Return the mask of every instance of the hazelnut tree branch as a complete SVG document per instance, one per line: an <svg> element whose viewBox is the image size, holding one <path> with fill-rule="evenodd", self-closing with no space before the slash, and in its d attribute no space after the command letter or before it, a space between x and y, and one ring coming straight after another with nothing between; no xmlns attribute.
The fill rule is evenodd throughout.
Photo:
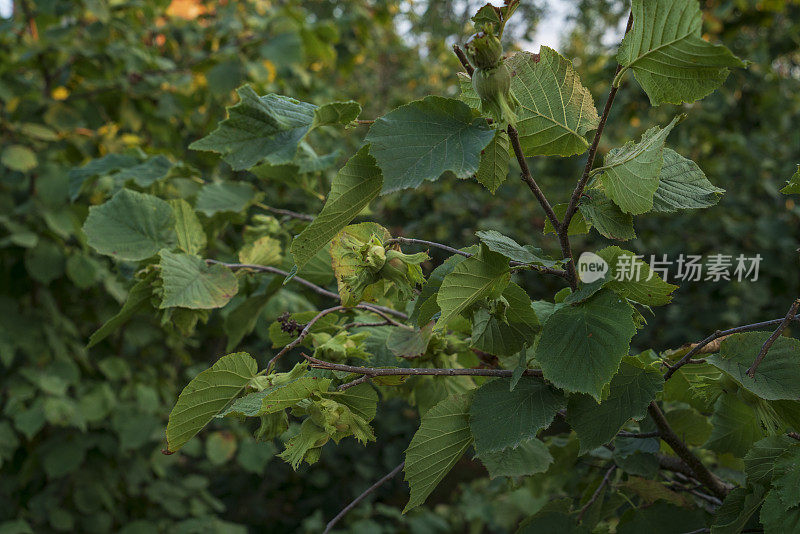
<svg viewBox="0 0 800 534"><path fill-rule="evenodd" d="M775 330L764 343L753 363L746 373L749 377L753 378L757 369L774 343L794 318L800 305L800 299L796 299L789 309L785 317Z"/></svg>

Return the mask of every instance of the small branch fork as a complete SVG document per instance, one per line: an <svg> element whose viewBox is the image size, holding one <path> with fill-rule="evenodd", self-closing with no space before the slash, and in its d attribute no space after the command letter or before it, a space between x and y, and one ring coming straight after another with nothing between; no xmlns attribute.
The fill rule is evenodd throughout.
<svg viewBox="0 0 800 534"><path fill-rule="evenodd" d="M767 327L781 325L787 318L781 318L740 326L726 330L719 330L710 335L698 343L690 350L676 363L668 368L664 375L664 379L667 380L679 369L692 361L692 357L701 352L705 346L720 338L728 336L733 334L757 330ZM788 314L789 320L795 320L800 321L800 315L794 315Z"/></svg>
<svg viewBox="0 0 800 534"><path fill-rule="evenodd" d="M581 508L577 517L577 521L581 522L584 516L589 509L599 498L605 486L609 484L610 479L617 467L616 465L612 465L608 470L593 494L583 507Z"/></svg>
<svg viewBox="0 0 800 534"><path fill-rule="evenodd" d="M344 508L330 521L327 524L323 534L329 534L333 528L342 518L359 504L367 497L393 478L403 469L405 462L402 462L393 469L393 470L376 482L352 501Z"/></svg>
<svg viewBox="0 0 800 534"><path fill-rule="evenodd" d="M785 317L775 330L764 343L753 363L746 373L749 377L753 378L758 367L761 363L774 343L782 334L789 324L795 317L800 306L800 299L796 299L789 309Z"/></svg>

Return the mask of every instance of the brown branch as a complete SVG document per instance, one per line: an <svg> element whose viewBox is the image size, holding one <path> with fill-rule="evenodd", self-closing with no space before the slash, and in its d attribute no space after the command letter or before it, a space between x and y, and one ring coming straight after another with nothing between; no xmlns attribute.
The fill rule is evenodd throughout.
<svg viewBox="0 0 800 534"><path fill-rule="evenodd" d="M458 44L453 44L453 50L458 59L462 66L470 77L473 75L474 71L473 67L468 60L464 52Z"/></svg>
<svg viewBox="0 0 800 534"><path fill-rule="evenodd" d="M264 272L278 275L288 277L290 273L274 267L255 264L229 263L211 259L204 260L210 264L216 264L224 266L233 270L249 270L257 272ZM325 289L299 276L295 276L290 280L305 286L320 295L335 299L340 301L340 296L336 293ZM381 312L403 319L408 319L407 314L384 306L365 302L358 305L368 307L370 311Z"/></svg>
<svg viewBox="0 0 800 534"><path fill-rule="evenodd" d="M368 496L394 477L403 469L405 462L402 462L397 466L393 470L376 482L351 502L343 509L329 522L327 524L323 534L328 534L336 524L340 520Z"/></svg>
<svg viewBox="0 0 800 534"><path fill-rule="evenodd" d="M783 332L795 316L800 305L800 299L796 299L789 309L785 317L775 330L763 344L756 358L746 373L749 377L753 378L757 369L776 340L781 336Z"/></svg>
<svg viewBox="0 0 800 534"><path fill-rule="evenodd" d="M345 383L337 387L337 391L343 391L350 388L371 380L370 376L364 375L350 382Z"/></svg>
<svg viewBox="0 0 800 534"><path fill-rule="evenodd" d="M422 375L439 376L481 376L509 378L513 376L514 370L461 368L378 368L353 366L328 362L303 354L304 358L309 362L310 367L315 368L347 372L367 376L371 378L379 376L418 376ZM522 375L542 377L542 371L537 369L526 369Z"/></svg>
<svg viewBox="0 0 800 534"><path fill-rule="evenodd" d="M744 325L726 330L719 330L710 335L706 338L698 343L690 350L675 364L669 367L663 378L667 380L679 369L691 361L693 356L701 351L705 346L719 338L734 334L756 330L767 327L779 325L786 319L781 318L762 322ZM800 315L794 315L793 320L800 320Z"/></svg>
<svg viewBox="0 0 800 534"><path fill-rule="evenodd" d="M664 415L655 402L651 402L648 408L649 413L653 419L660 432L662 440L670 446L673 450L690 468L695 478L710 490L719 498L724 499L730 490L726 484L707 469L697 456L692 453L686 445L675 433L667 421Z"/></svg>
<svg viewBox="0 0 800 534"><path fill-rule="evenodd" d="M271 207L259 202L255 203L255 205L260 208L275 214L306 221L310 222L314 220L314 217L310 215L289 210L278 208Z"/></svg>
<svg viewBox="0 0 800 534"><path fill-rule="evenodd" d="M579 201L587 184L595 159L600 141L614 101L616 95L618 91L618 87L612 85L591 145L588 152L587 161L583 173L572 194L561 225L556 227L564 256L568 260L567 269L572 279L573 289L577 284L577 277L568 234L568 229L572 218L576 213ZM629 33L633 23L633 16L631 11L628 18L625 34ZM618 64L615 73L615 78L622 68L622 65Z"/></svg>
<svg viewBox="0 0 800 534"><path fill-rule="evenodd" d="M377 121L373 120L357 119L359 120L355 120L354 122L359 125L370 125L376 122Z"/></svg>
<svg viewBox="0 0 800 534"><path fill-rule="evenodd" d="M597 501L600 496L603 489L609 482L611 476L614 472L617 467L616 465L612 465L607 471L605 475L593 494L587 503L581 508L577 517L577 521L581 522L585 514L592 505Z"/></svg>
<svg viewBox="0 0 800 534"><path fill-rule="evenodd" d="M623 431L619 431L616 436L621 437L641 439L656 438L661 436L661 433L657 431L644 433L634 433Z"/></svg>

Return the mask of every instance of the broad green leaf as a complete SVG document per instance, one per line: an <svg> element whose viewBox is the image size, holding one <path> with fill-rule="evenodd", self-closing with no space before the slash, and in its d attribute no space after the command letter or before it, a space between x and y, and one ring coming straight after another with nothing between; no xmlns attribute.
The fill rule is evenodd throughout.
<svg viewBox="0 0 800 534"><path fill-rule="evenodd" d="M479 166L476 175L476 180L489 190L493 194L506 179L509 171L510 150L510 141L507 133L503 130L497 130L492 141L481 152L481 156Z"/></svg>
<svg viewBox="0 0 800 534"><path fill-rule="evenodd" d="M800 469L797 468L800 463L800 444L796 443L790 446L775 461L772 483L773 492L777 492L782 502L787 508L800 506Z"/></svg>
<svg viewBox="0 0 800 534"><path fill-rule="evenodd" d="M380 169L376 165L375 160L369 153L369 147L366 145L357 152L337 174L332 183L330 192L322 210L315 220L298 235L292 243L291 250L296 266L302 267L330 242L333 237L356 217L380 192L383 182Z"/></svg>
<svg viewBox="0 0 800 534"><path fill-rule="evenodd" d="M656 106L663 103L679 104L683 102L692 102L705 96L722 85L728 75L728 67L746 67L744 63L722 45L712 45L701 38L702 17L699 2L695 0L632 0L633 27L623 39L617 57L620 64L633 71L635 77L649 97L652 105Z"/></svg>
<svg viewBox="0 0 800 534"><path fill-rule="evenodd" d="M536 438L525 441L515 448L509 448L494 452L485 452L478 457L488 471L491 479L500 476L516 477L545 472L554 461L546 445Z"/></svg>
<svg viewBox="0 0 800 534"><path fill-rule="evenodd" d="M646 503L651 504L659 500L684 507L689 507L692 505L689 500L679 493L670 489L660 481L647 479L636 476L629 476L625 482L617 486L632 491L642 498Z"/></svg>
<svg viewBox="0 0 800 534"><path fill-rule="evenodd" d="M752 448L748 451L744 458L745 472L747 476L747 482L751 485L755 484L767 487L770 485L775 467L775 463L778 457L782 455L796 441L785 435L779 435L777 436L769 436L755 443Z"/></svg>
<svg viewBox="0 0 800 534"><path fill-rule="evenodd" d="M377 409L378 395L374 388L368 383L364 383L350 388L342 392L335 391L326 393L323 391L326 397L331 398L341 404L343 404L349 408L351 412L360 417L367 422L372 421L376 415Z"/></svg>
<svg viewBox="0 0 800 534"><path fill-rule="evenodd" d="M282 287L282 281L279 277L275 277L267 286L264 291L248 298L240 304L225 317L223 328L227 337L227 342L226 351L230 351L234 349L244 337L254 329L263 309L271 299Z"/></svg>
<svg viewBox="0 0 800 534"><path fill-rule="evenodd" d="M665 416L668 422L677 435L681 436L686 444L692 446L702 446L709 438L713 430L712 426L707 415L703 414L692 408L679 408L666 411Z"/></svg>
<svg viewBox="0 0 800 534"><path fill-rule="evenodd" d="M660 174L658 187L654 194L653 201L653 212L674 212L680 209L695 209L708 207L717 204L725 190L716 187L708 180L703 172L696 163L682 156L673 150L665 147L663 154L663 163Z"/></svg>
<svg viewBox="0 0 800 534"><path fill-rule="evenodd" d="M663 129L657 126L651 128L645 132L638 143L630 141L620 148L612 149L604 158L604 166L593 172L601 172L600 181L606 195L618 205L623 212L635 215L645 213L652 209L654 195L659 186L659 179L663 162L664 143L670 131L685 116L681 115L675 118Z"/></svg>
<svg viewBox="0 0 800 534"><path fill-rule="evenodd" d="M122 189L107 202L99 206L92 206L83 227L89 245L102 254L123 260L136 261L150 258L163 248L172 246L176 238L174 229L175 221L173 211L169 203L156 197L126 189Z"/></svg>
<svg viewBox="0 0 800 534"><path fill-rule="evenodd" d="M456 265L452 272L445 276L439 289L436 300L441 310L441 315L436 325L437 331L446 328L448 322L480 300L495 295L499 295L508 283L510 277L508 262L503 255L493 252L482 244L480 252Z"/></svg>
<svg viewBox="0 0 800 534"><path fill-rule="evenodd" d="M545 323L536 351L536 359L541 365L545 377L555 385L568 391L587 393L600 402L603 390L617 371L624 356L628 354L629 344L636 330L630 305L623 299L612 292L604 289L586 301L574 306L568 305L556 310Z"/></svg>
<svg viewBox="0 0 800 534"><path fill-rule="evenodd" d="M139 310L145 307L152 295L152 290L151 286L152 282L155 277L155 273L152 274L137 282L131 289L123 306L117 314L106 322L96 331L91 335L86 348L91 348L115 331Z"/></svg>
<svg viewBox="0 0 800 534"><path fill-rule="evenodd" d="M8 168L15 171L26 172L32 170L39 164L35 153L29 148L22 145L7 145L0 155L0 162Z"/></svg>
<svg viewBox="0 0 800 534"><path fill-rule="evenodd" d="M224 416L231 414L241 414L247 416L260 416L279 412L291 407L315 394L327 391L331 383L330 379L307 375L290 381L286 383L270 387L266 389L246 395L237 399L219 415Z"/></svg>
<svg viewBox="0 0 800 534"><path fill-rule="evenodd" d="M609 442L629 419L641 419L646 416L649 403L655 398L656 393L662 389L664 381L660 373L652 369L645 369L623 360L617 373L611 381L609 395L598 404L590 395L571 395L567 407L567 421L576 432L580 441L580 449L583 454Z"/></svg>
<svg viewBox="0 0 800 534"><path fill-rule="evenodd" d="M433 490L461 457L473 441L469 423L470 394L451 395L428 410L422 418L420 426L413 437L405 455L405 479L411 487L411 495L403 511L405 513L423 503Z"/></svg>
<svg viewBox="0 0 800 534"><path fill-rule="evenodd" d="M466 178L478 172L481 151L491 142L495 134L484 118L478 117L468 106L457 100L435 96L429 96L397 108L377 120L371 127L365 141L371 144L370 150L383 174L382 194L408 188L416 188L426 180L435 181L446 171L450 171L460 178Z"/></svg>
<svg viewBox="0 0 800 534"><path fill-rule="evenodd" d="M138 165L140 162L139 158L130 154L122 154L112 153L105 156L90 161L81 167L71 169L68 174L68 180L69 184L68 189L71 201L76 200L79 196L85 182L90 178L94 176L103 176L117 172L124 169Z"/></svg>
<svg viewBox="0 0 800 534"><path fill-rule="evenodd" d="M538 377L522 376L513 392L509 390L508 379L496 379L486 382L474 394L470 414L470 428L475 440L475 449L478 456L488 452L495 452L517 447L524 442L535 438L538 432L550 424L559 410L565 407L566 402L563 394Z"/></svg>
<svg viewBox="0 0 800 534"><path fill-rule="evenodd" d="M418 330L410 330L403 328L394 328L388 336L386 340L386 347L397 357L413 358L421 356L425 354L433 334L433 325L429 323Z"/></svg>
<svg viewBox="0 0 800 534"><path fill-rule="evenodd" d="M175 230L177 237L177 244L183 251L189 254L197 254L203 250L207 243L207 238L202 226L192 207L184 199L175 199L170 201L175 221Z"/></svg>
<svg viewBox="0 0 800 534"><path fill-rule="evenodd" d="M568 235L571 236L573 235L588 234L591 227L591 225L589 221L585 219L581 211L576 211L570 222L568 229ZM552 206L554 212L556 216L560 221L563 220L568 204L563 203ZM543 234L556 233L549 219L545 218Z"/></svg>
<svg viewBox="0 0 800 534"><path fill-rule="evenodd" d="M444 277L451 273L457 265L466 260L465 256L459 255L453 255L448 258L431 272L420 294L417 298L410 319L416 323L420 328L426 325L440 309L436 298ZM481 249L477 246L472 246L461 250L474 254Z"/></svg>
<svg viewBox="0 0 800 534"><path fill-rule="evenodd" d="M627 240L637 238L633 225L633 217L629 214L625 213L612 201L599 190L589 190L579 205L579 213L583 215L584 219L602 235L608 239Z"/></svg>
<svg viewBox="0 0 800 534"><path fill-rule="evenodd" d="M741 487L733 489L724 500L722 506L716 511L711 529L711 534L739 534L744 529L752 515L756 512L763 502L766 496L766 490L760 486L748 486L747 488Z"/></svg>
<svg viewBox="0 0 800 534"><path fill-rule="evenodd" d="M684 508L661 501L655 503L651 506L628 510L622 517L616 530L617 534L685 534L703 529L706 525L705 520L705 514L700 507Z"/></svg>
<svg viewBox="0 0 800 534"><path fill-rule="evenodd" d="M753 444L764 437L761 425L755 412L755 407L745 402L734 394L722 394L716 401L711 421L713 428L711 436L704 447L720 453L728 452L739 458L744 457Z"/></svg>
<svg viewBox="0 0 800 534"><path fill-rule="evenodd" d="M647 263L635 257L633 253L616 246L611 246L598 251L597 255L607 262L609 266L609 280L604 286L625 298L650 306L657 306L669 303L672 298L671 294L676 290L678 286L664 282L659 275L652 271Z"/></svg>
<svg viewBox="0 0 800 534"><path fill-rule="evenodd" d="M282 262L281 249L281 244L279 240L270 236L263 236L250 243L246 244L239 252L238 256L240 262L244 264L267 265L278 265Z"/></svg>
<svg viewBox="0 0 800 534"><path fill-rule="evenodd" d="M582 84L570 61L551 48L542 45L539 55L519 51L506 62L513 74L511 89L519 102L517 127L525 156L546 155L571 156L585 152L589 145L584 136L599 125L599 119L591 94Z"/></svg>
<svg viewBox="0 0 800 534"><path fill-rule="evenodd" d="M787 185L780 190L781 193L788 194L800 194L800 165L798 165L797 171L793 175L787 183Z"/></svg>
<svg viewBox="0 0 800 534"><path fill-rule="evenodd" d="M504 255L510 260L526 264L531 264L546 267L554 267L563 263L563 260L554 260L548 256L539 248L528 245L522 246L512 239L494 230L480 231L475 233L486 247L492 251Z"/></svg>
<svg viewBox="0 0 800 534"><path fill-rule="evenodd" d="M160 253L160 266L163 283L163 295L159 308L179 307L193 309L209 309L223 307L238 291L238 282L234 274L226 266L214 264L210 265L198 257L182 253L174 253L163 249Z"/></svg>
<svg viewBox="0 0 800 534"><path fill-rule="evenodd" d="M258 368L256 361L246 353L241 352L223 356L210 368L197 375L183 390L170 414L166 432L168 450L174 452L178 450L195 435L234 399L238 396L251 379L256 375Z"/></svg>
<svg viewBox="0 0 800 534"><path fill-rule="evenodd" d="M195 209L210 217L218 213L225 212L238 213L243 211L255 200L256 192L254 188L251 184L244 182L228 182L224 183L213 183L204 185L198 194Z"/></svg>
<svg viewBox="0 0 800 534"><path fill-rule="evenodd" d="M167 176L173 165L164 155L158 155L149 158L139 164L122 168L118 173L114 174L113 178L117 183L123 184L131 180L137 185L141 187L148 187L157 181Z"/></svg>
<svg viewBox="0 0 800 534"><path fill-rule="evenodd" d="M720 353L709 356L708 361L731 376L741 385L756 395L767 400L800 400L800 340L781 336L777 338L756 371L752 379L746 374L771 332L747 332L733 335L724 340L720 347Z"/></svg>
<svg viewBox="0 0 800 534"><path fill-rule="evenodd" d="M540 329L539 320L531 305L531 301L527 293L519 286L510 282L501 295L507 301L507 307L504 311L504 317L494 315L484 308L479 309L474 315L471 342L472 347L497 356L510 356L516 354L527 345L532 343L536 334Z"/></svg>
<svg viewBox="0 0 800 534"><path fill-rule="evenodd" d="M259 97L248 84L237 90L241 102L228 108L228 115L211 134L191 144L190 149L212 151L223 155L223 159L235 170L246 170L264 161L273 165L290 163L294 160L299 144L312 129L318 126L335 123L346 124L355 119L360 111L360 106L354 102L336 103L319 107L281 95L271 94Z"/></svg>
<svg viewBox="0 0 800 534"><path fill-rule="evenodd" d="M765 534L784 534L800 532L800 506L788 507L784 504L778 492L775 490L768 492L760 512L759 518Z"/></svg>
<svg viewBox="0 0 800 534"><path fill-rule="evenodd" d="M522 522L516 532L516 534L542 534L546 533L569 534L588 534L591 530L584 525L579 524L575 515L571 513L570 504L565 498L560 500L551 501L543 507L534 515L529 517Z"/></svg>
<svg viewBox="0 0 800 534"><path fill-rule="evenodd" d="M481 101L474 89L471 78L467 73L459 72L458 77L460 88L459 99L476 111L481 109Z"/></svg>

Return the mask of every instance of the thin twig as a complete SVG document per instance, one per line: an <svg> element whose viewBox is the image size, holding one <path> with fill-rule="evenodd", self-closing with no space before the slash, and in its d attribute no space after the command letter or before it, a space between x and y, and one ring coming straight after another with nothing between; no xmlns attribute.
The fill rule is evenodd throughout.
<svg viewBox="0 0 800 534"><path fill-rule="evenodd" d="M800 299L796 299L792 304L783 320L764 343L761 348L756 358L746 373L749 377L753 378L757 369L776 340L781 336L783 332L795 316L800 305Z"/></svg>
<svg viewBox="0 0 800 534"><path fill-rule="evenodd" d="M444 244L426 240L411 238L398 237L387 240L383 245L387 247L396 244L415 244L428 246L466 257L472 257L474 254L460 250ZM564 270L546 267L515 261L510 261L509 266L517 268L523 267L526 268L531 268L540 272L566 278L567 274Z"/></svg>
<svg viewBox="0 0 800 534"><path fill-rule="evenodd" d="M378 322L354 322L348 323L342 326L341 329L361 328L374 327L389 326L394 324L388 321L382 321Z"/></svg>
<svg viewBox="0 0 800 534"><path fill-rule="evenodd" d="M310 367L331 370L340 371L363 375L370 377L383 376L417 376L421 375L442 376L481 376L511 378L514 374L514 370L461 368L377 368L353 366L323 361L307 355L302 354L309 363ZM522 375L542 377L542 371L537 369L525 369Z"/></svg>
<svg viewBox="0 0 800 534"><path fill-rule="evenodd" d="M373 120L357 119L359 120L355 120L354 122L359 125L370 125L376 122Z"/></svg>
<svg viewBox="0 0 800 534"><path fill-rule="evenodd" d="M564 257L568 260L567 269L572 279L571 283L577 284L577 277L572 253L568 235L568 229L572 218L575 214L580 200L592 170L600 141L614 101L619 88L612 85L607 99L591 145L588 152L587 161L583 173L572 194L561 225L555 227L558 233ZM633 23L632 11L627 22L625 34L629 32ZM622 65L618 64L615 75L621 70Z"/></svg>
<svg viewBox="0 0 800 534"><path fill-rule="evenodd" d="M558 231L560 230L560 224L558 219L549 202L541 189L533 178L521 146L518 132L514 126L509 125L507 131L518 163L521 169L521 178L527 185L537 199L554 228Z"/></svg>
<svg viewBox="0 0 800 534"><path fill-rule="evenodd" d="M616 436L621 437L641 439L656 438L661 436L661 433L657 431L644 433L634 433L623 431L619 431Z"/></svg>
<svg viewBox="0 0 800 534"><path fill-rule="evenodd" d="M289 210L278 208L271 207L259 202L255 203L255 205L260 208L275 214L306 221L313 221L314 217L310 215Z"/></svg>
<svg viewBox="0 0 800 534"><path fill-rule="evenodd" d="M298 337L281 349L269 362L267 368L267 373L270 373L278 359L291 350L298 346L309 334L313 325L323 317L331 313L343 311L348 311L354 309L358 309L371 312L376 314L396 325L406 327L406 325L401 325L390 318L382 311L375 308L368 304L359 304L351 308L343 306L335 306L321 311L305 325Z"/></svg>
<svg viewBox="0 0 800 534"><path fill-rule="evenodd" d="M458 59L462 66L470 77L473 75L474 71L473 67L468 60L464 52L457 43L453 45L453 50Z"/></svg>
<svg viewBox="0 0 800 534"><path fill-rule="evenodd" d="M719 330L710 335L698 343L690 350L676 363L667 370L664 375L664 379L667 380L679 369L691 361L693 356L701 351L703 347L719 338L733 334L756 330L767 327L779 325L786 319L782 318L740 326L726 330ZM800 315L794 315L793 320L800 320Z"/></svg>
<svg viewBox="0 0 800 534"><path fill-rule="evenodd" d="M224 266L233 270L249 270L257 272L264 272L279 275L284 277L288 277L290 273L274 267L255 264L229 263L211 259L204 260L210 264L216 264ZM333 299L340 300L340 296L336 293L325 289L299 276L295 276L290 280L301 284L319 294ZM392 315L401 319L408 319L407 314L384 306L363 302L360 305L366 306L373 311L380 311L386 314Z"/></svg>
<svg viewBox="0 0 800 534"><path fill-rule="evenodd" d="M342 391L346 390L350 388L371 380L371 377L367 376L368 375L364 375L350 382L345 383L339 386L338 386L337 390Z"/></svg>
<svg viewBox="0 0 800 534"><path fill-rule="evenodd" d="M609 482L611 476L617 467L616 465L612 465L607 471L604 477L587 503L581 508L579 513L577 517L577 521L581 522L585 514L592 505L596 502L600 495L603 489Z"/></svg>
<svg viewBox="0 0 800 534"><path fill-rule="evenodd" d="M730 490L728 486L706 468L699 458L692 453L686 445L675 433L667 421L664 415L655 402L651 402L648 408L648 412L653 419L660 432L662 440L670 446L673 450L689 467L693 473L695 478L710 490L718 497L724 499Z"/></svg>
<svg viewBox="0 0 800 534"><path fill-rule="evenodd" d="M393 470L376 482L351 502L343 509L327 524L323 534L328 534L336 524L340 520L368 496L394 477L403 469L405 462L402 462L397 466Z"/></svg>

